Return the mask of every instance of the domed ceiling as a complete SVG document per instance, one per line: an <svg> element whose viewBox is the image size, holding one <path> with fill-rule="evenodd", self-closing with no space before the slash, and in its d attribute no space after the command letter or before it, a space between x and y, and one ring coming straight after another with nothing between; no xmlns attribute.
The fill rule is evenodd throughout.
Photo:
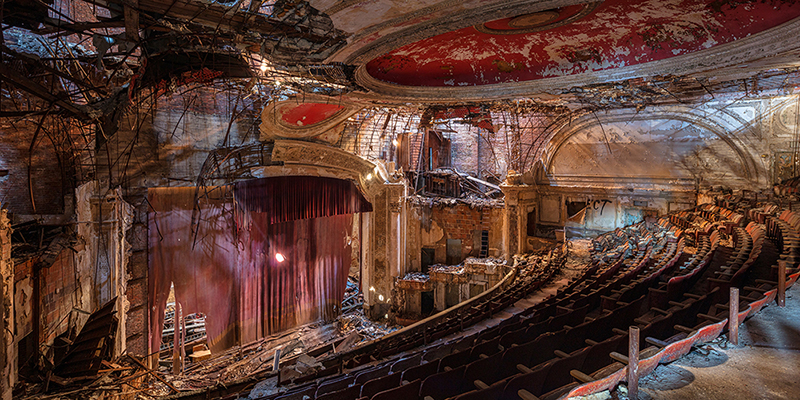
<svg viewBox="0 0 800 400"><path fill-rule="evenodd" d="M782 24L800 15L800 2L761 1L757 2L673 0L608 0L604 2L569 6L484 23L450 32L409 44L374 59L366 65L367 72L374 78L399 85L416 86L471 86L524 81L611 69L660 60L709 48L734 41Z"/></svg>

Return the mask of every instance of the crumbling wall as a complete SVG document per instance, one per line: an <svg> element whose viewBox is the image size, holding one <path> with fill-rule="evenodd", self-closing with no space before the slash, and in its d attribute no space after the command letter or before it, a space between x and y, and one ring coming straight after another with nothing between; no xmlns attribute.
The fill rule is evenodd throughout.
<svg viewBox="0 0 800 400"><path fill-rule="evenodd" d="M0 398L4 400L11 400L12 392L17 376L17 356L13 333L14 325L14 267L11 258L11 229L6 210L0 210L0 282L3 302L0 306L1 313L0 318L0 347L0 353Z"/></svg>
<svg viewBox="0 0 800 400"><path fill-rule="evenodd" d="M413 260L413 271L419 271L422 248L435 248L435 263L448 263L448 238L452 247L460 242L460 250L456 256L456 264L469 256L479 256L483 231L488 232L488 256L500 256L502 247L503 209L501 205L480 207L462 203L458 203L451 205L436 205L430 206L426 204L413 203L409 204L408 222L409 239L407 252L410 260ZM451 262L453 260L451 248Z"/></svg>
<svg viewBox="0 0 800 400"><path fill-rule="evenodd" d="M115 353L120 354L127 349L127 313L131 307L127 299L128 289L128 262L131 250L127 238L133 222L133 206L123 200L122 191L118 188L108 193L101 193L99 184L93 181L80 186L76 191L77 238L78 242L76 260L77 269L74 274L77 283L76 298L81 310L91 312L117 297L116 311L120 323L116 336ZM78 322L78 327L82 326L85 319Z"/></svg>
<svg viewBox="0 0 800 400"><path fill-rule="evenodd" d="M35 322L42 323L38 343L52 344L55 337L68 331L72 319L76 296L76 272L73 252L67 248L61 248L54 262L48 266L42 266L39 275L40 282L41 320Z"/></svg>

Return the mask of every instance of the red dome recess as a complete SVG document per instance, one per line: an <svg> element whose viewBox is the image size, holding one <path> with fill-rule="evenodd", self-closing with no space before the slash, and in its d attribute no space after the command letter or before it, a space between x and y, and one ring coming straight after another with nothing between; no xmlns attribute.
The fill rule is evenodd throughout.
<svg viewBox="0 0 800 400"><path fill-rule="evenodd" d="M423 87L474 86L525 81L606 70L661 60L702 50L734 41L777 26L800 16L800 2L788 0L705 0L608 0L603 2L563 7L489 22L453 31L406 45L374 59L366 65L366 70L373 78L398 85Z"/></svg>
<svg viewBox="0 0 800 400"><path fill-rule="evenodd" d="M316 103L303 103L293 107L283 107L280 111L282 121L288 124L298 126L307 126L319 123L326 120L344 108L345 107L336 104Z"/></svg>

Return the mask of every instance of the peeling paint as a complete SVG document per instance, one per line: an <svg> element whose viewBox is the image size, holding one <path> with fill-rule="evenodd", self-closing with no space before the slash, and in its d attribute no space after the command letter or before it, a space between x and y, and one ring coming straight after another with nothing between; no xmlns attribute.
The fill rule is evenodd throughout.
<svg viewBox="0 0 800 400"><path fill-rule="evenodd" d="M605 70L661 60L710 48L777 26L800 15L800 4L780 2L780 13L775 13L776 2L751 2L747 7L728 4L720 7L725 12L716 12L701 2L686 0L641 0L637 1L607 0L587 16L566 25L539 32L512 35L485 33L473 27L460 29L406 45L367 63L367 71L373 78L397 84L412 86L461 86L516 82ZM438 72L445 65L453 67L445 78Z"/></svg>

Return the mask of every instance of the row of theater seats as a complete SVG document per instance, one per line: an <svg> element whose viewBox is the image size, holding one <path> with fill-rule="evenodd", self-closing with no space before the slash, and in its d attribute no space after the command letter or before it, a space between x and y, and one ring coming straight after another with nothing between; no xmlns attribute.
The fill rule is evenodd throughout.
<svg viewBox="0 0 800 400"><path fill-rule="evenodd" d="M631 325L639 326L643 360L672 344L683 343L699 331L724 319L727 312L727 287L744 285L740 307L748 308L775 284L771 281L756 278L771 277L774 262L797 254L798 228L786 221L789 217L774 210L763 218L772 228L750 220L754 215L708 205L660 219L655 225L642 223L601 236L593 244L593 263L555 295L496 326L454 342L407 354L401 358L362 367L347 374L299 387L269 399L400 399L404 400L427 399L556 399L581 390L587 382L608 382L613 385L625 363L628 340L626 328ZM529 283L512 286L509 297L498 296L470 310L482 319L508 305L535 286ZM668 362L675 358L671 355L659 358L658 362ZM419 345L421 339L408 337L405 341ZM780 237L781 245L772 244Z"/></svg>
<svg viewBox="0 0 800 400"><path fill-rule="evenodd" d="M317 388L316 380L338 374L343 370L356 369L365 364L374 362L430 343L468 327L500 310L507 308L537 289L552 277L563 265L566 260L566 254L561 253L561 248L557 247L545 257L547 262L538 262L534 265L527 265L533 260L540 260L535 257L520 257L515 259L515 281L503 291L474 304L469 307L449 314L415 334L405 335L382 341L378 346L374 346L371 352L360 352L340 355L323 360L322 363L325 368L314 373L293 380L292 384L301 384L311 382L307 386ZM320 397L332 388L325 385L319 393ZM298 398L308 395L308 388L304 388ZM348 390L343 396L350 396L355 389L351 389L348 384ZM276 395L264 399L284 398ZM286 394L287 399L296 398L291 394ZM512 323L516 317L503 322ZM318 393L315 388L312 398ZM339 376L330 379L338 380ZM437 354L434 350L430 354Z"/></svg>

